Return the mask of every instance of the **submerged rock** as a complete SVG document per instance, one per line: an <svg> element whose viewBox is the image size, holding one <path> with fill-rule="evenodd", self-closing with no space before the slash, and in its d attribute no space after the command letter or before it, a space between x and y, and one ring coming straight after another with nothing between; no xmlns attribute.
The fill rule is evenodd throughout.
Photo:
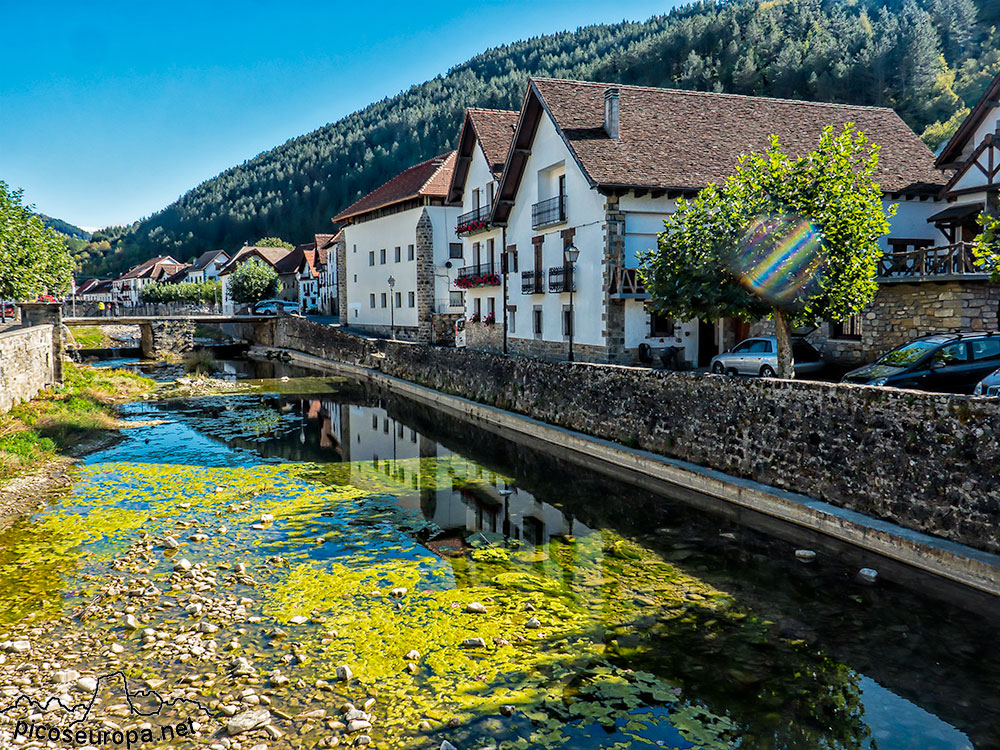
<svg viewBox="0 0 1000 750"><path fill-rule="evenodd" d="M863 568L858 571L858 578L865 583L875 583L878 576L878 571L871 568Z"/></svg>
<svg viewBox="0 0 1000 750"><path fill-rule="evenodd" d="M227 724L227 731L230 736L234 736L263 726L269 723L271 719L271 713L266 709L258 708L237 715L231 718Z"/></svg>
<svg viewBox="0 0 1000 750"><path fill-rule="evenodd" d="M336 668L336 676L339 681L350 681L353 677L353 673L350 667L346 665L341 665Z"/></svg>
<svg viewBox="0 0 1000 750"><path fill-rule="evenodd" d="M466 606L465 610L467 613L484 614L487 612L486 607L482 603L476 602L471 602Z"/></svg>
<svg viewBox="0 0 1000 750"><path fill-rule="evenodd" d="M806 549L798 549L794 552L797 559L803 562L812 562L816 557L816 552L812 550Z"/></svg>
<svg viewBox="0 0 1000 750"><path fill-rule="evenodd" d="M471 638L465 639L460 643L463 648L486 648L486 643L484 639L480 637L475 638Z"/></svg>

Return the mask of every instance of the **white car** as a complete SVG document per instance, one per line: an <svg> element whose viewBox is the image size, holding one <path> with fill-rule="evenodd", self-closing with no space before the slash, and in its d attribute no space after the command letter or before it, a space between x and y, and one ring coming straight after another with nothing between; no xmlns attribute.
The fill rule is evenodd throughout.
<svg viewBox="0 0 1000 750"><path fill-rule="evenodd" d="M255 315L274 315L281 311L289 315L299 313L299 303L290 301L274 299L260 301L254 304L251 311Z"/></svg>
<svg viewBox="0 0 1000 750"><path fill-rule="evenodd" d="M710 364L710 371L714 374L732 375L739 374L767 377L775 377L778 369L777 358L777 339L771 335L746 339L728 351L714 357ZM792 338L792 351L794 370L797 375L817 372L825 366L819 352L802 338Z"/></svg>

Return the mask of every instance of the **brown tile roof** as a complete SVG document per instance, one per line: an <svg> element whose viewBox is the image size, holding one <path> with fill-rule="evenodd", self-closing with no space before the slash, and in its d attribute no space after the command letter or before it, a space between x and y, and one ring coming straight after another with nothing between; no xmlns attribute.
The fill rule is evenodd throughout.
<svg viewBox="0 0 1000 750"><path fill-rule="evenodd" d="M287 248L269 247L245 246L240 249L220 271L220 275L225 275L231 273L235 270L236 266L243 262L248 256L252 254L260 258L270 265L276 268L278 262L280 261L291 252Z"/></svg>
<svg viewBox="0 0 1000 750"><path fill-rule="evenodd" d="M207 251L197 258L192 265L190 270L195 271L203 270L212 261L220 254L225 255L228 261L228 253L220 249L220 250Z"/></svg>
<svg viewBox="0 0 1000 750"><path fill-rule="evenodd" d="M499 177L502 172L520 114L518 111L469 108L467 113L491 170L495 177Z"/></svg>
<svg viewBox="0 0 1000 750"><path fill-rule="evenodd" d="M791 155L802 155L814 149L824 128L852 122L882 149L876 178L886 193L944 183L942 176L934 167L934 155L892 109L587 82L534 78L532 83L593 185L700 189L711 183L719 183L732 173L741 154L766 150L772 133L778 136L784 150ZM604 130L604 93L611 86L620 91L620 139L611 139Z"/></svg>
<svg viewBox="0 0 1000 750"><path fill-rule="evenodd" d="M426 196L446 198L455 160L455 151L428 160L405 170L336 215L333 221L340 221L384 207L414 198Z"/></svg>
<svg viewBox="0 0 1000 750"><path fill-rule="evenodd" d="M189 264L185 264L173 273L160 278L159 280L161 283L170 284L178 283L182 282L192 268Z"/></svg>
<svg viewBox="0 0 1000 750"><path fill-rule="evenodd" d="M147 260L142 263L137 265L130 269L125 273L118 277L120 279L143 278L147 277L158 278L165 273L173 273L183 265L170 256L157 256Z"/></svg>

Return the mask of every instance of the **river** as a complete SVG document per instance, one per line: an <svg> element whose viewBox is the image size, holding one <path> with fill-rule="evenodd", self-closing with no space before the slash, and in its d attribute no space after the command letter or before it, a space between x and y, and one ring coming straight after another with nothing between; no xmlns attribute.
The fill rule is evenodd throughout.
<svg viewBox="0 0 1000 750"><path fill-rule="evenodd" d="M377 747L538 748L860 748L933 750L1000 747L1000 672L995 654L998 619L992 607L937 597L929 579L860 581L857 555L821 549L812 564L795 559L796 542L644 489L366 386L273 362L225 362L227 370L243 375L234 393L147 401L125 407L126 418L144 424L82 463L68 492L30 518L0 533L0 640L31 639L33 652L9 654L0 666L0 709L26 692L37 699L74 687L49 682L56 667L96 677L118 670L171 696L198 702L172 708L179 718L196 709L201 727L191 746L297 748L350 744L363 734ZM268 706L273 729L227 736L228 715ZM111 683L100 697L121 726L142 726L142 718L123 714ZM339 707L351 700L371 726L348 732ZM337 667L349 667L352 677L338 682Z"/></svg>

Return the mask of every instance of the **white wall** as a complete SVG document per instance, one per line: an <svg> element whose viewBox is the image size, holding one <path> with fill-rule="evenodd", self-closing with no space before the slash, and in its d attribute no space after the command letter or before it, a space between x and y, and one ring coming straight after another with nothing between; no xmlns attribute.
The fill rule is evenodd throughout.
<svg viewBox="0 0 1000 750"><path fill-rule="evenodd" d="M481 148L477 142L473 155L463 192L461 214L474 210L473 191L478 188L481 196L480 205L484 206L490 204L490 188L492 184L494 196L497 191L497 184ZM488 264L490 260L488 245L492 239L494 247L493 257L498 274L503 250L502 232L498 227L463 238L464 257L463 266L471 266L477 264L474 248L478 242L480 249L479 264ZM502 285L478 287L463 290L465 299L465 316L472 316L476 309L477 299L483 316L487 315L489 308L488 298L494 298L494 306L497 322L500 323L503 312ZM513 283L513 276L508 280ZM453 290L460 290L453 285Z"/></svg>
<svg viewBox="0 0 1000 750"><path fill-rule="evenodd" d="M581 253L576 266L576 290L574 301L576 323L575 344L604 346L602 315L602 277L604 198L592 189L547 115L543 115L540 122L508 222L507 243L517 245L519 271L510 275L509 303L517 306L514 337L532 339L532 310L537 304L543 308L543 340L563 341L561 310L569 301L569 293L548 293L547 275L544 294L528 295L521 293L521 272L534 269L532 237L544 234L542 268L546 270L563 264L563 248L560 231L573 227L578 229L573 241ZM533 203L555 196L555 177L564 168L566 173L567 222L536 231L531 228L531 210ZM539 184L548 192L539 193Z"/></svg>

